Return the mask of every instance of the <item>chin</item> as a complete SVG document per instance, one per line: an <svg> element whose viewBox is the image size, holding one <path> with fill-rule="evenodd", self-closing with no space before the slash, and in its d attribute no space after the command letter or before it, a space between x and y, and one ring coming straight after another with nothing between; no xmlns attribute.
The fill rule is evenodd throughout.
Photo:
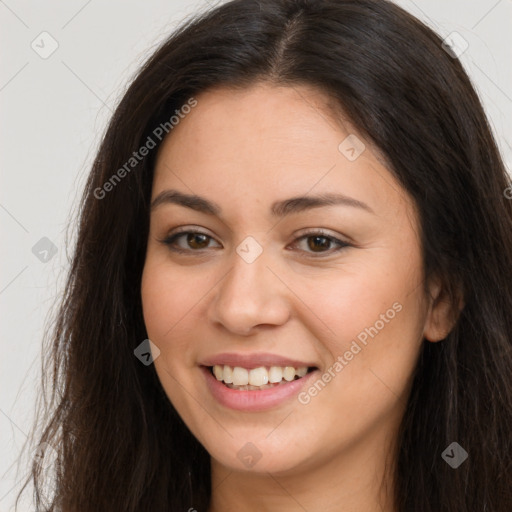
<svg viewBox="0 0 512 512"><path fill-rule="evenodd" d="M254 428L244 429L243 434L230 430L233 437L222 435L225 441L219 444L219 438L206 438L203 444L213 459L218 463L231 471L241 472L249 472L257 474L285 474L292 473L299 468L303 469L305 463L314 456L314 446L310 439L298 437L297 433L284 430L278 435L268 428Z"/></svg>

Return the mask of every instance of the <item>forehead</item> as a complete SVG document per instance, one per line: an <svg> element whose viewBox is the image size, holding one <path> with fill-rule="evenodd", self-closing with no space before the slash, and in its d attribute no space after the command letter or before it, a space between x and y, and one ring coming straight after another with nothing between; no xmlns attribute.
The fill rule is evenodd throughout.
<svg viewBox="0 0 512 512"><path fill-rule="evenodd" d="M384 165L378 151L358 134L347 120L343 120L329 98L314 88L305 86L279 87L267 84L257 84L249 88L238 90L219 88L201 93L196 97L197 105L180 120L163 142L157 158L153 188L153 197L166 188L178 188L184 191L233 201L237 197L250 198L257 202L271 203L282 198L303 195L313 190L318 193L337 192L353 196L371 205L385 207L405 198L404 192ZM347 158L346 148L355 141L364 145L356 147L357 152L364 148L357 159Z"/></svg>
<svg viewBox="0 0 512 512"><path fill-rule="evenodd" d="M185 143L188 151L193 146L199 156L210 155L209 161L228 156L234 161L246 159L265 158L259 149L263 147L276 150L288 147L295 149L293 154L283 155L287 160L294 159L294 155L303 158L306 151L313 162L319 155L320 148L318 144L323 143L323 152L331 150L332 154L336 153L340 129L336 124L334 115L329 115L328 98L315 89L306 86L280 87L258 82L249 88L237 89L217 88L204 92L197 96L197 106L174 127L171 133L163 143L162 152L171 151L175 156L179 156L181 146Z"/></svg>

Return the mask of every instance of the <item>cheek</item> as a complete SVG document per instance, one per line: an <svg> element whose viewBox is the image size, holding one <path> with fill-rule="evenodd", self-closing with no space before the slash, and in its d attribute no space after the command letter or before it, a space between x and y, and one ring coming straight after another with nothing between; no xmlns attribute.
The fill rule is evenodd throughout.
<svg viewBox="0 0 512 512"><path fill-rule="evenodd" d="M172 369L172 363L179 368L187 358L186 345L186 338L184 334L184 327L193 307L197 300L193 287L187 286L179 272L171 272L167 265L156 263L154 258L148 257L143 272L141 286L141 293L143 316L148 336L158 347L161 351L160 356L155 362L157 370L163 365L167 368ZM181 361L181 365L176 365L177 358Z"/></svg>
<svg viewBox="0 0 512 512"><path fill-rule="evenodd" d="M382 400L391 390L399 394L406 389L417 360L421 345L425 315L420 258L420 253L406 256L390 252L382 258L382 253L371 262L369 258L362 267L347 268L339 274L340 278L327 283L317 282L320 286L308 291L308 301L315 305L314 310L328 329L327 333L321 340L333 363L340 362L333 371L335 375L333 390L347 401L351 397L356 398L351 404L358 408L366 401Z"/></svg>
<svg viewBox="0 0 512 512"><path fill-rule="evenodd" d="M165 277L149 264L145 265L142 277L141 290L142 306L144 319L148 334L150 339L161 340L167 331L172 327L176 301L175 294L169 291L175 287L169 287Z"/></svg>
<svg viewBox="0 0 512 512"><path fill-rule="evenodd" d="M201 295L200 282L196 280L192 283L187 278L186 272L174 269L167 263L160 258L149 253L143 270L141 286L141 295L144 318L148 334L157 340L164 341L172 336L174 338L175 333L179 331L180 324L193 310Z"/></svg>
<svg viewBox="0 0 512 512"><path fill-rule="evenodd" d="M359 261L355 260L330 270L324 274L318 274L310 278L294 277L294 291L310 308L310 314L325 333L322 342L327 342L333 355L345 351L347 343L378 322L377 330L389 332L391 323L396 327L403 322L400 317L411 316L418 320L418 294L421 290L420 282L421 278L420 267L415 258L404 259L393 252L376 251L363 254ZM407 315L396 312L401 308L407 309Z"/></svg>
<svg viewBox="0 0 512 512"><path fill-rule="evenodd" d="M187 336L187 331L190 332L190 319L194 306L198 302L196 288L188 286L183 273L174 271L164 262L159 261L157 257L149 253L143 271L141 285L141 294L143 315L148 337L160 350L160 356L154 360L155 370L162 385L171 402L182 411L188 410L188 406L181 390L183 385L189 388L188 373L193 364L194 358L193 349Z"/></svg>

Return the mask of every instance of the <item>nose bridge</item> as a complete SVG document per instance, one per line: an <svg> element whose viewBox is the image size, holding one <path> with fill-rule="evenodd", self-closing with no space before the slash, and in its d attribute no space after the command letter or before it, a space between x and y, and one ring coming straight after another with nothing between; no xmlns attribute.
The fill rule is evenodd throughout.
<svg viewBox="0 0 512 512"><path fill-rule="evenodd" d="M272 267L268 257L270 253L257 248L253 241L247 239L237 247L230 260L231 268L219 284L215 299L211 304L210 317L213 321L223 324L229 330L240 333L248 333L254 326L262 324L272 324L276 325L284 323L289 315L287 301L285 295L285 286L281 282L267 266Z"/></svg>

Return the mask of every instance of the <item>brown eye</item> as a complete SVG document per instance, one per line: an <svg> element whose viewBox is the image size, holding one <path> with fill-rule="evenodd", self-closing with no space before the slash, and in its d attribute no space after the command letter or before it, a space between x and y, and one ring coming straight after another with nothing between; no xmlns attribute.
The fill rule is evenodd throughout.
<svg viewBox="0 0 512 512"><path fill-rule="evenodd" d="M204 233L197 231L185 231L173 234L161 241L171 249L176 252L198 252L208 248L210 241L214 240L212 237ZM184 240L184 243L178 244L180 240Z"/></svg>
<svg viewBox="0 0 512 512"><path fill-rule="evenodd" d="M305 240L307 241L304 252L311 254L318 254L319 256L328 255L339 251L347 247L351 247L351 244L342 241L334 237L322 232L311 232L313 233L308 233L296 239L293 245L298 246L300 241L301 242Z"/></svg>
<svg viewBox="0 0 512 512"><path fill-rule="evenodd" d="M200 231L183 231L171 235L160 242L168 246L172 251L180 253L199 253L203 250L211 248L210 243L214 238ZM298 246L300 242L307 240L306 247L299 250L315 257L315 253L319 257L337 252L352 245L320 231L303 235L295 240L293 246ZM184 242L179 243L177 242L184 240Z"/></svg>
<svg viewBox="0 0 512 512"><path fill-rule="evenodd" d="M307 236L308 243L308 247L315 252L318 250L323 251L323 249L329 249L332 242L330 238L322 236Z"/></svg>
<svg viewBox="0 0 512 512"><path fill-rule="evenodd" d="M196 233L188 233L186 239L186 243L191 247L195 249L202 249L207 247L209 238L207 235ZM206 245L205 243L206 240Z"/></svg>

